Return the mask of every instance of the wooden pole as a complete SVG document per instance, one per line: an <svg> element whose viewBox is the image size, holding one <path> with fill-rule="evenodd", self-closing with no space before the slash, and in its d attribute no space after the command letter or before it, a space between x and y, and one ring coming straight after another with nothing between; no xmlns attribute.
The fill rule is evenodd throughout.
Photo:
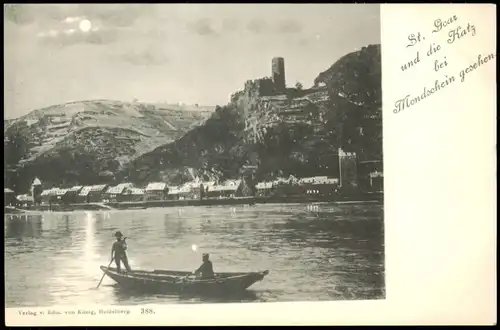
<svg viewBox="0 0 500 330"><path fill-rule="evenodd" d="M105 271L97 287L98 289L100 285L102 283L103 279L106 274ZM109 269L109 266L110 268L112 261L113 263L114 258L115 257L112 257L110 263L109 263L107 268Z"/></svg>

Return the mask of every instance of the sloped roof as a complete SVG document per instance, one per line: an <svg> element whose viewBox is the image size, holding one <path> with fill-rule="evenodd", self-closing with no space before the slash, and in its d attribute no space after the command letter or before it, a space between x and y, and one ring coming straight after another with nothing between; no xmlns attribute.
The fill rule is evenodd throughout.
<svg viewBox="0 0 500 330"><path fill-rule="evenodd" d="M79 196L87 196L91 190L92 188L92 186L84 186L80 191Z"/></svg>
<svg viewBox="0 0 500 330"><path fill-rule="evenodd" d="M57 189L55 192L56 196L63 196L70 190L68 189Z"/></svg>
<svg viewBox="0 0 500 330"><path fill-rule="evenodd" d="M326 176L318 176L314 177L302 178L299 180L299 184L304 184L309 183L314 185L315 184L334 184L339 183L339 179L337 178L329 178Z"/></svg>
<svg viewBox="0 0 500 330"><path fill-rule="evenodd" d="M108 186L104 184L101 185L95 185L91 186L91 190L89 191L94 192L98 192L103 190Z"/></svg>
<svg viewBox="0 0 500 330"><path fill-rule="evenodd" d="M236 191L239 187L240 185L242 180L229 180L220 185L215 185L211 187L209 187L209 191Z"/></svg>
<svg viewBox="0 0 500 330"><path fill-rule="evenodd" d="M329 178L326 176L316 176L314 177L308 177L299 179L299 183L308 183L321 182L326 180Z"/></svg>
<svg viewBox="0 0 500 330"><path fill-rule="evenodd" d="M132 188L133 184L131 183L122 183L120 184L116 185L118 186L111 187L105 192L108 194L120 194L124 193L124 190L128 188Z"/></svg>
<svg viewBox="0 0 500 330"><path fill-rule="evenodd" d="M123 187L115 186L113 187L109 187L106 192L106 194L121 194L125 188Z"/></svg>
<svg viewBox="0 0 500 330"><path fill-rule="evenodd" d="M312 183L315 184L332 184L339 183L339 179L335 178L318 178Z"/></svg>
<svg viewBox="0 0 500 330"><path fill-rule="evenodd" d="M79 194L79 196L86 196L91 192L99 192L104 190L105 189L107 185L94 185L92 186L84 186L81 190Z"/></svg>
<svg viewBox="0 0 500 330"><path fill-rule="evenodd" d="M20 201L33 201L33 200L32 196L25 194L20 195L16 196L16 199Z"/></svg>
<svg viewBox="0 0 500 330"><path fill-rule="evenodd" d="M8 188L4 188L4 193L14 193L14 191Z"/></svg>
<svg viewBox="0 0 500 330"><path fill-rule="evenodd" d="M131 183L121 183L116 186L116 187L131 188L133 187L133 184Z"/></svg>
<svg viewBox="0 0 500 330"><path fill-rule="evenodd" d="M40 180L37 178L35 178L32 184L33 185L41 185L42 184Z"/></svg>
<svg viewBox="0 0 500 330"><path fill-rule="evenodd" d="M128 191L129 194L132 195L144 195L145 191L144 189L136 188L129 188Z"/></svg>
<svg viewBox="0 0 500 330"><path fill-rule="evenodd" d="M80 188L81 190L83 186L74 186L67 191L72 192L76 192L80 190Z"/></svg>
<svg viewBox="0 0 500 330"><path fill-rule="evenodd" d="M41 196L62 196L66 194L69 190L70 189L52 188L51 189L47 189L43 191L42 190Z"/></svg>
<svg viewBox="0 0 500 330"><path fill-rule="evenodd" d="M279 185L280 184L289 184L287 183L297 181L297 179L293 177L289 177L291 178L277 178L277 179L273 181L272 180L273 184Z"/></svg>
<svg viewBox="0 0 500 330"><path fill-rule="evenodd" d="M146 191L164 191L167 186L167 184L163 182L151 182L153 183L149 183L146 188Z"/></svg>
<svg viewBox="0 0 500 330"><path fill-rule="evenodd" d="M52 189L47 189L42 191L41 196L56 196L56 195L58 188L50 188Z"/></svg>

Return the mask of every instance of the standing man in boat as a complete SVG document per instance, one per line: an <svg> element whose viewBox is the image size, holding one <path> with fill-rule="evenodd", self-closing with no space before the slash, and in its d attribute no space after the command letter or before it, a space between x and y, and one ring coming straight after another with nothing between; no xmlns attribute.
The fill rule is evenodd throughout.
<svg viewBox="0 0 500 330"><path fill-rule="evenodd" d="M112 247L111 255L112 259L114 258L117 269L117 272L120 272L121 268L121 263L122 261L127 271L130 272L132 271L129 265L127 256L126 251L127 247L126 243L126 239L127 238L123 239L123 234L119 231L118 230L115 234L116 240L113 244Z"/></svg>
<svg viewBox="0 0 500 330"><path fill-rule="evenodd" d="M207 253L203 253L202 259L203 261L202 265L193 273L197 276L201 274L201 279L207 279L212 278L214 277L213 266L210 260L209 259L209 254Z"/></svg>

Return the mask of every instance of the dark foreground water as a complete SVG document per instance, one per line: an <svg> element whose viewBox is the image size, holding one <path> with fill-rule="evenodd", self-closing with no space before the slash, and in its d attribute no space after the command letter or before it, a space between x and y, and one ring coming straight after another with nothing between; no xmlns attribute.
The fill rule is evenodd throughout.
<svg viewBox="0 0 500 330"><path fill-rule="evenodd" d="M12 307L90 304L113 305L130 305L148 303L247 302L376 299L385 298L384 261L383 204L354 203L307 205L302 204L223 207L195 207L118 211L52 213L5 216L5 291L6 307ZM249 294L224 299L132 294L119 289L110 278L105 278L100 288L95 289L102 275L99 266L109 264L115 230L120 230L127 236L129 258L132 269L167 269L192 271L200 265L202 252L209 252L216 272L231 272L269 270L270 274L262 281L249 288Z"/></svg>

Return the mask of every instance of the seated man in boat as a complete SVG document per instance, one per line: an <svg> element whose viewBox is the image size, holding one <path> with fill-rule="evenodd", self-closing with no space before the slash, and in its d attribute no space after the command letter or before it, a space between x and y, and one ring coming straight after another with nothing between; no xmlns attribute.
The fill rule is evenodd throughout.
<svg viewBox="0 0 500 330"><path fill-rule="evenodd" d="M204 253L202 257L203 262L201 266L194 272L195 275L200 277L201 279L205 279L214 278L214 276L213 267L211 262L209 259L209 255L208 253Z"/></svg>
<svg viewBox="0 0 500 330"><path fill-rule="evenodd" d="M130 272L132 271L129 265L127 256L126 251L127 247L125 239L121 239L123 238L123 234L119 231L118 230L115 234L116 240L113 244L112 246L111 257L114 258L117 270L117 272L121 272L121 263L122 261L127 271Z"/></svg>

